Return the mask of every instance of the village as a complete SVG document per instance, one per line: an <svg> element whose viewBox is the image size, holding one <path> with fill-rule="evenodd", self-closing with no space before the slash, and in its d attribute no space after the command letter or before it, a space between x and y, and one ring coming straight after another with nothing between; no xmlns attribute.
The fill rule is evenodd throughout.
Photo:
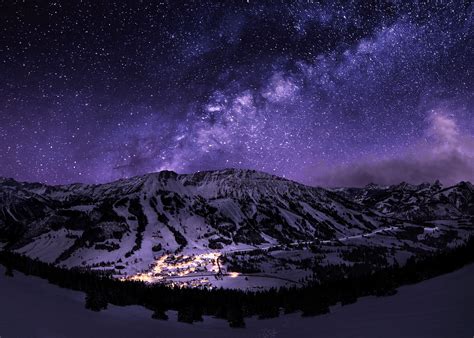
<svg viewBox="0 0 474 338"><path fill-rule="evenodd" d="M225 272L221 268L220 260L222 255L217 252L209 252L209 253L185 255L177 255L169 254L158 257L155 263L150 267L150 271L121 278L121 280L125 280L140 281L152 284L159 283L175 287L212 288L212 284L208 278L213 278L220 279Z"/></svg>

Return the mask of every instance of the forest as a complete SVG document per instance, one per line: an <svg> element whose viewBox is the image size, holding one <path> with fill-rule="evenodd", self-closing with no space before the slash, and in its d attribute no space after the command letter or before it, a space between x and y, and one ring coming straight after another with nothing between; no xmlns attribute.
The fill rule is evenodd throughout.
<svg viewBox="0 0 474 338"><path fill-rule="evenodd" d="M331 306L340 303L344 305L356 302L359 297L372 295L381 297L395 294L399 286L411 284L456 270L474 261L474 237L461 246L454 248L448 248L426 255L410 258L404 265L380 266L375 263L357 263L351 266L346 265L312 266L312 270L319 278L318 282L310 281L301 287L283 288L255 292L225 289L199 289L172 287L156 284L150 284L134 281L121 281L105 274L77 268L67 269L43 262L9 251L0 251L0 264L6 267L5 278L14 277L15 270L27 275L37 276L61 287L85 292L85 307L93 311L105 310L109 304L121 306L132 305L141 305L153 311L152 318L160 320L167 320L166 310L178 310L178 321L189 323L203 320L203 315L226 319L231 327L245 327L245 317L256 316L261 319L276 317L280 315L299 311L304 316L313 316L328 313Z"/></svg>

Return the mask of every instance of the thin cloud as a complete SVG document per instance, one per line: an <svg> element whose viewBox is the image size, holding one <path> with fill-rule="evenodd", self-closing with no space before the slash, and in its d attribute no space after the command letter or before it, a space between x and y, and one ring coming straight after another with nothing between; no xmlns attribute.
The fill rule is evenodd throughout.
<svg viewBox="0 0 474 338"><path fill-rule="evenodd" d="M431 182L438 179L447 184L453 184L463 180L474 181L474 136L462 133L456 120L451 116L445 113L434 112L428 116L429 126L426 131L426 141L415 146L398 156L382 160L368 160L359 163L337 168L315 177L312 183L327 186L362 186L372 182L383 185L394 184L404 181L411 183Z"/></svg>

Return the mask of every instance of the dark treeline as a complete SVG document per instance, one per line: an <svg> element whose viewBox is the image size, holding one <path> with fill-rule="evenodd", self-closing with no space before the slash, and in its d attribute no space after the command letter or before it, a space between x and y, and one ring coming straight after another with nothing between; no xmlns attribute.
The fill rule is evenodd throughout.
<svg viewBox="0 0 474 338"><path fill-rule="evenodd" d="M376 269L372 266L361 264L350 266L340 265L324 267L314 266L313 270L319 278L319 282L313 282L298 288L284 288L255 292L220 289L209 290L205 289L173 288L162 285L150 285L140 282L122 281L94 272L77 269L65 269L7 251L0 251L0 263L6 267L6 275L12 275L13 270L47 279L52 284L86 293L86 308L96 311L104 310L109 303L120 306L131 305L141 305L153 311L152 319L167 319L166 310L178 310L178 321L191 323L202 320L202 315L209 315L228 320L230 327L245 327L244 317L256 315L260 318L278 317L281 312L287 313L301 311L303 316L313 316L329 312L329 307L339 302L343 305L356 302L359 297L371 295L384 296L395 294L398 286L414 283L452 271L474 261L474 239L471 238L462 246L411 259L403 266L394 265L387 268Z"/></svg>

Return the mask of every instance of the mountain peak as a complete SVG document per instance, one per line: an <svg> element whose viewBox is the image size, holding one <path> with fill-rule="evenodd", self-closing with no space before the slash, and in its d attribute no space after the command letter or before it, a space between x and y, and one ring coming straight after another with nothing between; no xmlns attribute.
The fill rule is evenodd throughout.
<svg viewBox="0 0 474 338"><path fill-rule="evenodd" d="M381 188L381 186L375 183L371 182L369 183L363 188L371 190L373 189L377 189Z"/></svg>

